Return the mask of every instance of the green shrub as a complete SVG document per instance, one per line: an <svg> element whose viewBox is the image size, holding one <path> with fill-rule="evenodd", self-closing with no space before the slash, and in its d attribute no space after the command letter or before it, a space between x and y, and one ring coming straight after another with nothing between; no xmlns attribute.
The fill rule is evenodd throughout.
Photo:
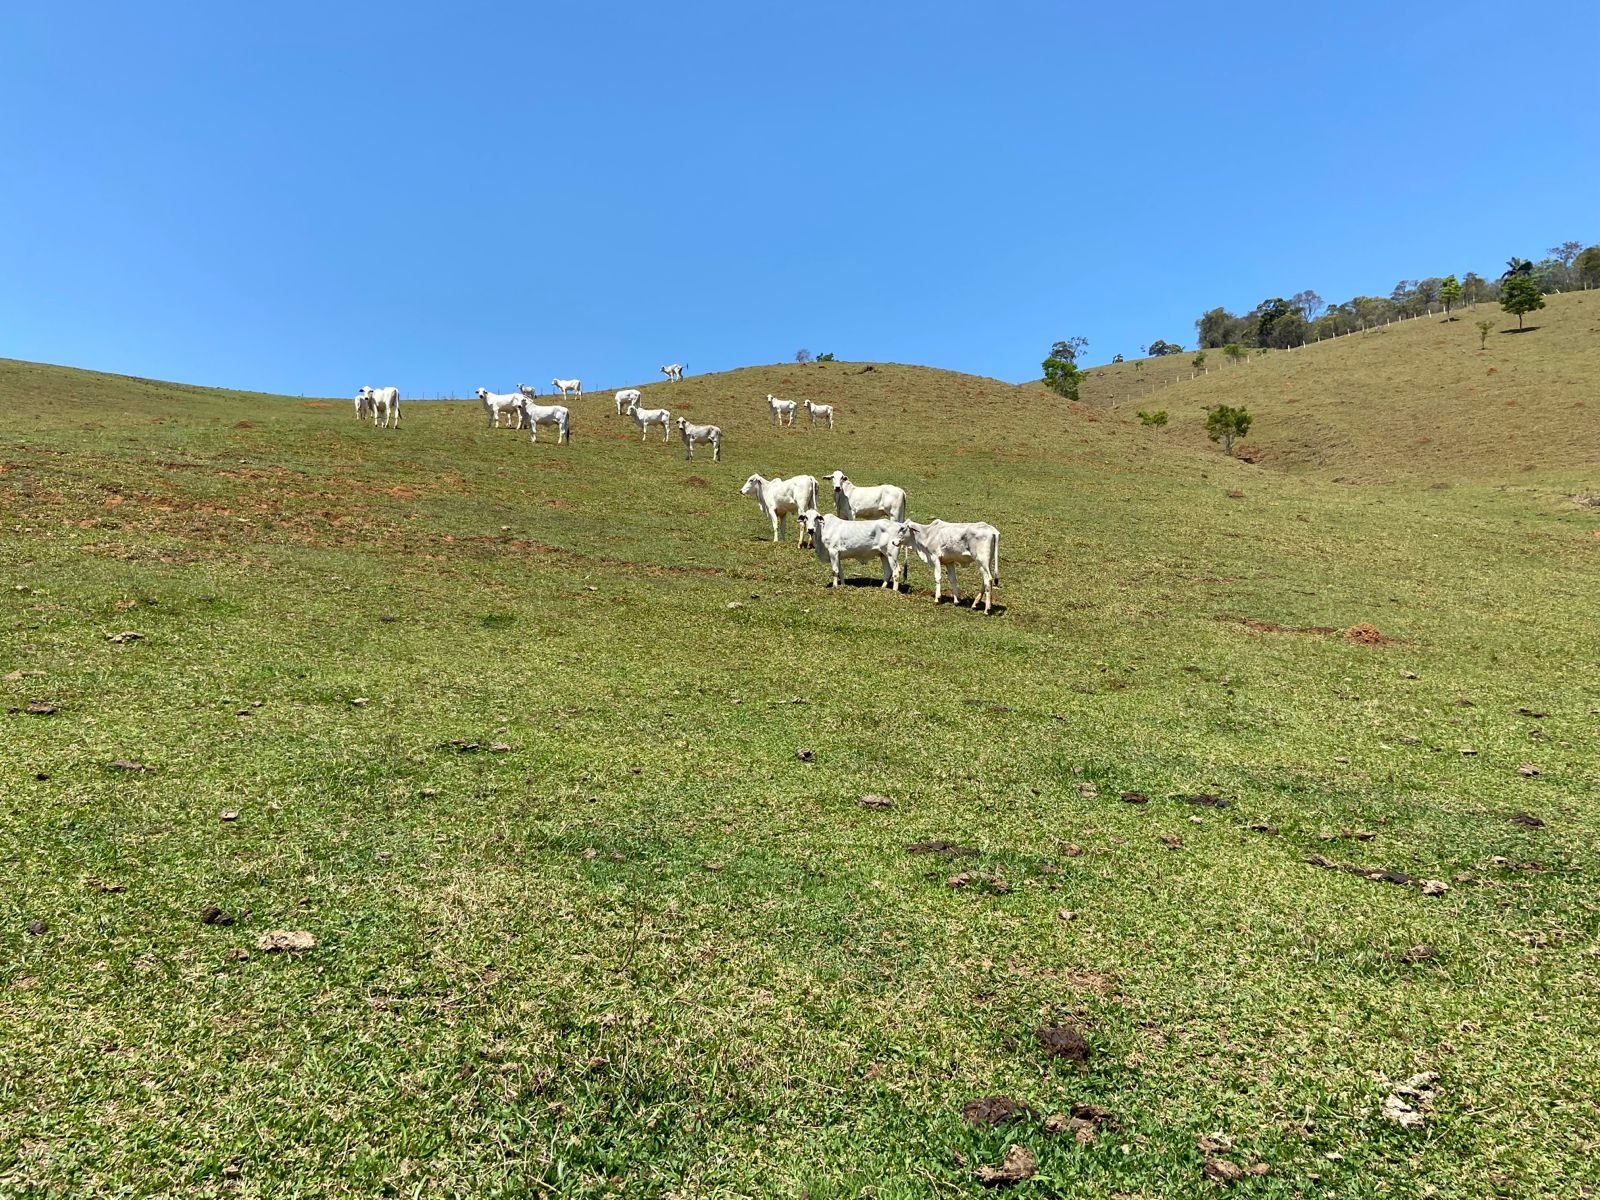
<svg viewBox="0 0 1600 1200"><path fill-rule="evenodd" d="M1042 366L1045 386L1072 401L1078 401L1082 372L1075 364L1067 360L1051 357L1043 361Z"/></svg>
<svg viewBox="0 0 1600 1200"><path fill-rule="evenodd" d="M1142 424L1148 427L1162 427L1168 423L1168 414L1166 410L1158 410L1152 413L1140 410L1137 415Z"/></svg>
<svg viewBox="0 0 1600 1200"><path fill-rule="evenodd" d="M1222 443L1227 454L1232 457L1234 440L1246 436L1253 419L1244 408L1225 405L1219 405L1208 409L1206 427L1210 440Z"/></svg>

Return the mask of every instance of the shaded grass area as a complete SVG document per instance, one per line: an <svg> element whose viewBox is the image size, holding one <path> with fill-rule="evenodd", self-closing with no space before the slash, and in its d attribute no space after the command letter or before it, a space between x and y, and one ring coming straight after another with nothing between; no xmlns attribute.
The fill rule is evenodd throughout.
<svg viewBox="0 0 1600 1200"><path fill-rule="evenodd" d="M1021 1141L1040 1161L1018 1195L1211 1195L1194 1138L1222 1130L1271 1171L1236 1186L1247 1195L1586 1195L1597 1190L1596 740L1594 515L1555 502L1543 485L1352 488L1254 471L993 382L893 365L763 368L648 388L647 398L729 431L722 464L649 443L586 396L568 449L488 430L468 405L411 405L398 435L354 427L345 403L247 397L0 363L0 400L15 417L0 440L0 669L5 728L0 787L0 1186L14 1194L977 1195L971 1170ZM913 516L992 520L1002 528L1004 618L933 605L920 567L910 596L826 589L814 557L763 541L764 521L736 489L747 473L827 472L907 486ZM963 1101L1010 1094L1045 1114L1095 1102L1118 1117L1091 1145L1024 1125L966 1128ZM1440 1071L1440 1107L1421 1134L1377 1116L1390 1082ZM765 425L766 391L839 405L837 434ZM1085 1070L1045 1058L1030 1031L1058 1020L1081 1025L1093 1050ZM1306 865L1312 854L1449 882L1444 897ZM266 929L306 929L320 944L298 957L254 950ZM980 851L957 861L904 850L937 837ZM968 867L1006 881L1004 895L945 882ZM1392 640L1363 646L1338 632L1361 622Z"/></svg>

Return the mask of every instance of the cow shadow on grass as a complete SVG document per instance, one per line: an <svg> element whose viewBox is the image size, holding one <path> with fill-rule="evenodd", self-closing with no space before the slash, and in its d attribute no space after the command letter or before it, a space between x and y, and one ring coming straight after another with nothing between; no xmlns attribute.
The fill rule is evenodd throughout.
<svg viewBox="0 0 1600 1200"><path fill-rule="evenodd" d="M985 615L980 602L979 608L972 608L969 599L964 598L957 607L947 593L937 603L940 608L956 607L958 611L975 614L979 616L1000 616L1006 612L1008 606L1000 603L993 604L991 612ZM846 577L843 582L843 587L862 589L881 589L881 578L862 577ZM931 599L931 592L927 590L917 591L902 585L894 591L897 596L908 601L913 600L925 604Z"/></svg>

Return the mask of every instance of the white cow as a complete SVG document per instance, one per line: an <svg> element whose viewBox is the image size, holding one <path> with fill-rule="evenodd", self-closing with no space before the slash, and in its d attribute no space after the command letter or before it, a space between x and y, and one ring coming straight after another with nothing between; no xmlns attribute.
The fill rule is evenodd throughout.
<svg viewBox="0 0 1600 1200"><path fill-rule="evenodd" d="M807 409L810 420L810 424L814 426L818 418L822 418L826 420L828 428L832 430L834 426L834 407L830 405L821 405L815 404L808 400L804 400L804 405Z"/></svg>
<svg viewBox="0 0 1600 1200"><path fill-rule="evenodd" d="M702 425L692 424L679 417L676 422L678 432L685 445L687 458L692 460L692 446L696 443L710 443L713 448L713 461L720 461L720 450L723 434L721 428L715 425Z"/></svg>
<svg viewBox="0 0 1600 1200"><path fill-rule="evenodd" d="M623 415L630 405L642 402L642 392L638 389L623 389L615 393L616 412L618 416Z"/></svg>
<svg viewBox="0 0 1600 1200"><path fill-rule="evenodd" d="M780 400L769 393L767 399L773 422L781 426L784 422L784 416L788 418L787 423L792 427L794 423L797 405L792 401Z"/></svg>
<svg viewBox="0 0 1600 1200"><path fill-rule="evenodd" d="M798 545L803 548L808 544L809 532L802 514L816 508L820 487L816 478L808 475L800 475L786 479L781 478L767 479L757 473L749 476L740 490L741 494L755 498L771 524L774 543L786 537L787 515L792 512L800 518L801 533Z"/></svg>
<svg viewBox="0 0 1600 1200"><path fill-rule="evenodd" d="M682 381L685 368L683 364L679 363L665 365L660 368L661 373L667 376L668 381Z"/></svg>
<svg viewBox="0 0 1600 1200"><path fill-rule="evenodd" d="M864 487L855 486L842 471L835 470L830 476L836 513L842 518L851 519L882 518L904 522L906 510L906 492L901 488L892 484Z"/></svg>
<svg viewBox="0 0 1600 1200"><path fill-rule="evenodd" d="M999 531L987 523L954 523L936 519L925 524L904 522L903 544L934 571L934 603L941 599L944 568L949 567L952 603L960 604L956 571L957 566L976 565L981 577L980 593L972 598L972 608L976 608L981 596L986 614L991 611L993 588L999 585L998 555Z"/></svg>
<svg viewBox="0 0 1600 1200"><path fill-rule="evenodd" d="M902 522L883 520L859 521L842 519L831 514L822 514L813 508L803 513L802 518L810 534L813 548L819 560L830 567L832 575L829 586L838 587L843 585L842 561L878 558L882 567L884 588L894 588L900 548L908 536Z"/></svg>
<svg viewBox="0 0 1600 1200"><path fill-rule="evenodd" d="M635 402L629 404L627 411L641 430L641 441L646 440L649 426L658 425L662 428L664 443L670 441L671 413L666 409L643 409Z"/></svg>
<svg viewBox="0 0 1600 1200"><path fill-rule="evenodd" d="M578 398L582 398L581 380L577 379L564 380L560 379L552 379L552 386L560 390L565 399L574 395Z"/></svg>
<svg viewBox="0 0 1600 1200"><path fill-rule="evenodd" d="M529 426L532 442L537 443L537 428L539 424L556 425L558 433L558 444L570 443L570 413L567 407L559 405L539 405L525 395L521 399L518 416Z"/></svg>
<svg viewBox="0 0 1600 1200"><path fill-rule="evenodd" d="M383 427L389 428L392 415L393 427L398 428L400 424L400 398L398 389L394 387L385 387L375 388L365 385L358 393L356 399L356 412L358 420L365 414L370 413L374 427L378 427L380 411L382 415Z"/></svg>
<svg viewBox="0 0 1600 1200"><path fill-rule="evenodd" d="M522 406L524 398L522 394L494 394L481 387L476 389L476 393L483 405L491 428L499 428L502 414L506 415L508 427L520 430L522 426Z"/></svg>

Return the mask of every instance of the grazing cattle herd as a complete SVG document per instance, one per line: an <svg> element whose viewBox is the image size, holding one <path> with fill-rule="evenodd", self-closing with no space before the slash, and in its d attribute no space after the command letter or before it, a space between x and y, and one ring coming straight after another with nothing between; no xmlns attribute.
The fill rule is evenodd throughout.
<svg viewBox="0 0 1600 1200"><path fill-rule="evenodd" d="M960 604L956 568L975 567L980 579L970 607L992 612L994 587L999 586L999 530L985 522L908 521L906 490L894 484L857 485L840 469L829 473L834 511L826 514L819 509L821 483L811 474L775 479L752 473L739 490L756 501L770 524L774 543L787 537L787 517L794 513L800 526L799 547L810 547L830 572L829 588L842 586L845 562L879 560L883 588L897 591L907 580L908 557L914 556L932 569L934 603L941 602L947 569L952 604ZM538 389L519 383L517 393L499 394L476 388L490 427L527 428L535 444L539 425L555 426L558 445L571 442L571 410L563 404L537 404ZM644 408L642 390L630 387L614 393L616 415L631 417L646 442L652 426L660 426L664 444L675 427L690 461L696 444L710 444L714 462L720 462L724 433L717 424L693 424L663 408ZM399 429L400 396L397 388L363 386L354 397L356 418ZM766 405L773 425L793 427L799 404L767 394ZM812 427L820 419L833 431L835 409L804 399ZM564 398L582 398L581 380L554 379L551 384ZM670 383L683 380L683 364L660 367Z"/></svg>

